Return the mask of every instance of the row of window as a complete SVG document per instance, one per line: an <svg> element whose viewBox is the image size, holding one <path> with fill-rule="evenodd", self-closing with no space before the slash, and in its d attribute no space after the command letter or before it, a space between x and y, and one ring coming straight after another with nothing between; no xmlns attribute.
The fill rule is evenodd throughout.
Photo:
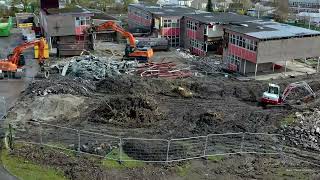
<svg viewBox="0 0 320 180"><path fill-rule="evenodd" d="M245 60L237 56L233 55L228 55L227 59L227 63L235 66L231 69L234 71L240 71L241 64L242 63L240 62Z"/></svg>
<svg viewBox="0 0 320 180"><path fill-rule="evenodd" d="M244 38L241 36L236 35L232 34L229 34L229 43L237 45L237 46L245 48L252 51L256 51L257 49L257 43L256 41Z"/></svg>
<svg viewBox="0 0 320 180"><path fill-rule="evenodd" d="M173 47L179 47L180 45L180 37L178 36L165 36L169 41L169 42L172 48Z"/></svg>
<svg viewBox="0 0 320 180"><path fill-rule="evenodd" d="M91 24L91 18L89 17L76 17L75 20L75 24L76 26L89 25Z"/></svg>
<svg viewBox="0 0 320 180"><path fill-rule="evenodd" d="M196 31L198 27L198 24L192 21L187 20L187 29L190 29Z"/></svg>
<svg viewBox="0 0 320 180"><path fill-rule="evenodd" d="M166 27L164 28L168 27L179 28L180 26L180 20L179 19L175 20L177 19L170 20L172 19L164 19L163 22L163 27Z"/></svg>
<svg viewBox="0 0 320 180"><path fill-rule="evenodd" d="M190 39L190 44L192 47L197 48L203 50L204 50L204 46L203 42L192 39Z"/></svg>
<svg viewBox="0 0 320 180"><path fill-rule="evenodd" d="M305 2L293 2L289 4L292 6L297 6L298 8L298 6L302 7L306 7L310 8L314 7L315 8L319 7L319 3L315 3Z"/></svg>

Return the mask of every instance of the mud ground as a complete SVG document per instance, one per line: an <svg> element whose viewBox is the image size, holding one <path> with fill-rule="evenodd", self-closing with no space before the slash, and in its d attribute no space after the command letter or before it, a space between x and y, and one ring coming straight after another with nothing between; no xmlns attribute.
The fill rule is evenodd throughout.
<svg viewBox="0 0 320 180"><path fill-rule="evenodd" d="M10 110L7 116L7 122L13 123L17 129L22 131L28 127L25 122L32 120L45 122L62 126L125 137L158 138L173 138L206 135L210 133L245 132L281 133L281 121L290 114L318 107L320 102L318 98L306 104L302 102L295 104L290 108L276 108L266 109L258 105L258 101L268 85L268 81L241 81L233 78L216 75L200 78L193 78L173 80L159 79L148 79L132 76L113 77L98 81L94 81L73 77L64 77L52 75L48 80L34 80L21 95L19 99ZM186 179L177 176L175 169L177 165L171 165L174 167L148 165L148 168L121 171L120 175L113 176L120 171L108 171L96 165L91 165L92 161L79 159L68 162L63 161L66 157L56 157L50 154L60 154L51 152L42 152L38 149L25 148L17 150L16 155L41 163L62 169L70 179L80 179L94 173L98 177L104 176L111 177L119 177L137 179L142 176L154 179ZM250 156L231 157L224 160L219 165L204 161L190 161L192 172L189 177L209 179L213 177L220 178L227 177L239 179L260 178L270 174L270 179L284 175L295 176L285 169L280 169L281 158L274 158L248 155ZM273 80L272 82L280 85L283 90L288 83L304 80L308 82L317 95L320 91L320 75L308 75L302 77ZM304 92L297 91L288 99L300 99ZM307 178L314 178L318 171L314 169L309 173L305 174ZM308 168L309 165L293 165L289 163L290 167ZM70 166L74 166L71 172L66 169Z"/></svg>
<svg viewBox="0 0 320 180"><path fill-rule="evenodd" d="M185 137L199 135L205 135L209 133L250 132L277 133L280 121L289 114L319 105L319 98L307 104L296 105L293 109L278 108L265 109L257 104L259 99L268 86L268 82L254 81L245 82L233 79L221 77L194 78L177 80L155 79L142 79L138 77L128 76L109 78L99 81L91 81L78 78L52 76L49 80L42 80L34 81L25 91L15 106L9 113L7 119L12 122L17 122L17 125L29 120L40 120L63 126L69 126L75 128L107 133L115 135L122 135L142 137L158 137L162 138ZM318 76L276 80L272 82L279 84L283 89L290 82L301 80L307 80L316 93L320 92L320 82ZM192 97L186 97L175 90L179 86L192 93Z"/></svg>

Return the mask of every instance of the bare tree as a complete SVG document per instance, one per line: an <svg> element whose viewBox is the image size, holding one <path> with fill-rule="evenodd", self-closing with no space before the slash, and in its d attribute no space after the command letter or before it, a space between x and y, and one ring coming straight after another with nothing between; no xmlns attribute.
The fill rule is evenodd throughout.
<svg viewBox="0 0 320 180"><path fill-rule="evenodd" d="M281 22L286 21L288 17L289 7L289 0L275 0L276 8L277 8L276 12L275 17L276 20Z"/></svg>

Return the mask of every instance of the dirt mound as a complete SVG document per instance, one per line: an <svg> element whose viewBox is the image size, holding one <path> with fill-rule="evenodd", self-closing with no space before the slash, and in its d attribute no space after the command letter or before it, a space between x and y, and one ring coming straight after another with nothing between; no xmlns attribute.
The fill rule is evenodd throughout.
<svg viewBox="0 0 320 180"><path fill-rule="evenodd" d="M159 121L163 116L158 110L158 106L155 100L151 98L147 97L131 96L126 96L124 97L115 97L108 100L99 104L91 111L87 117L89 121L97 123L101 123L106 124L106 123L111 124L118 126L129 127L144 127L149 126L155 122Z"/></svg>
<svg viewBox="0 0 320 180"><path fill-rule="evenodd" d="M68 94L77 95L90 96L95 89L95 85L94 82L80 78L63 77L55 76L45 80L34 81L30 84L29 85L25 91L26 96L27 95L37 95L56 94Z"/></svg>
<svg viewBox="0 0 320 180"><path fill-rule="evenodd" d="M97 92L101 93L110 94L133 94L131 93L139 94L143 94L147 93L149 94L156 93L167 90L170 91L171 87L174 82L164 79L150 79L152 78L143 79L139 77L133 76L123 76L119 77L107 77L107 78L100 81L96 84L96 88Z"/></svg>

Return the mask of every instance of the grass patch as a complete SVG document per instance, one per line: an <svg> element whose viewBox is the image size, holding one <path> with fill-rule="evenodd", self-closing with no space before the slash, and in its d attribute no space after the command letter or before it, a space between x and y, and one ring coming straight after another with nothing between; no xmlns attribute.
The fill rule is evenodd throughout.
<svg viewBox="0 0 320 180"><path fill-rule="evenodd" d="M313 171L308 171L308 169L299 169L283 168L278 168L276 172L275 173L279 179L279 177L280 177L288 179L310 179L311 175L312 175Z"/></svg>
<svg viewBox="0 0 320 180"><path fill-rule="evenodd" d="M177 175L181 177L185 177L189 174L187 173L190 172L191 167L190 163L186 163L188 164L185 164L181 166L177 166L176 169Z"/></svg>
<svg viewBox="0 0 320 180"><path fill-rule="evenodd" d="M27 161L23 159L18 157L10 156L8 152L4 149L1 153L1 158L3 165L7 168L9 172L23 180L41 180L45 179L56 180L66 180L68 179L64 177L62 172L57 171L51 168L41 166Z"/></svg>
<svg viewBox="0 0 320 180"><path fill-rule="evenodd" d="M102 161L102 165L107 168L112 169L116 169L131 168L142 167L146 164L144 162L137 160L135 160L123 152L122 151L122 155L121 159L124 160L120 164L118 160L112 160L115 159L119 159L119 155L120 155L118 147L117 149L113 149L111 152L106 155L106 158Z"/></svg>
<svg viewBox="0 0 320 180"><path fill-rule="evenodd" d="M208 155L207 160L215 162L218 162L224 160L225 156L221 155L216 155L214 156L209 156Z"/></svg>
<svg viewBox="0 0 320 180"><path fill-rule="evenodd" d="M296 122L296 118L294 114L291 114L289 115L282 120L281 123L281 127L286 127Z"/></svg>

